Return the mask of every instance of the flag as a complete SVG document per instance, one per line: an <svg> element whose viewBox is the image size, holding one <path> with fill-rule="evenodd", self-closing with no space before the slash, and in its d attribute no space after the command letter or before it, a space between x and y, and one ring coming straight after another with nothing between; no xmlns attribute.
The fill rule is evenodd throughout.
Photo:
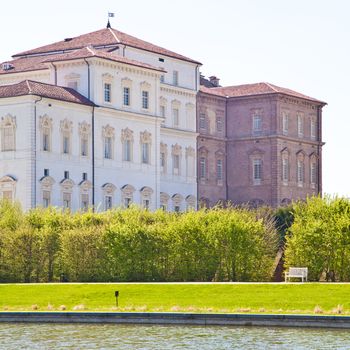
<svg viewBox="0 0 350 350"><path fill-rule="evenodd" d="M108 16L109 18L113 18L115 14L114 13L110 13L109 11Z"/></svg>

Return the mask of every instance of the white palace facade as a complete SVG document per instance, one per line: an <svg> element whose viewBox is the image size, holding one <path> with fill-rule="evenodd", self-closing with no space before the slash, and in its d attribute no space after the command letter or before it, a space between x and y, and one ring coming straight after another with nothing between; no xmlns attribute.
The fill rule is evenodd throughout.
<svg viewBox="0 0 350 350"><path fill-rule="evenodd" d="M196 154L196 96L199 89L199 62L108 27L107 28L14 55L11 60L0 65L0 197L20 202L24 210L39 206L55 206L69 208L73 211L94 207L99 211L135 203L152 210L159 208L178 211L197 207Z"/></svg>

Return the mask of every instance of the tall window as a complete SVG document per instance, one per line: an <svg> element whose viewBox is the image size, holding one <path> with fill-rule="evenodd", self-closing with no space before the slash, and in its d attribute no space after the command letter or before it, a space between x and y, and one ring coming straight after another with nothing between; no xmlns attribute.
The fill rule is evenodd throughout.
<svg viewBox="0 0 350 350"><path fill-rule="evenodd" d="M285 112L283 112L282 115L282 128L283 134L287 135L288 134L289 120L288 114Z"/></svg>
<svg viewBox="0 0 350 350"><path fill-rule="evenodd" d="M302 137L304 132L303 121L303 116L300 114L298 114L297 117L297 123L298 137Z"/></svg>
<svg viewBox="0 0 350 350"><path fill-rule="evenodd" d="M222 132L223 130L223 122L222 117L217 117L216 120L216 131L218 132Z"/></svg>
<svg viewBox="0 0 350 350"><path fill-rule="evenodd" d="M314 188L317 182L317 166L316 159L313 155L313 157L311 157L310 168L310 179L311 187Z"/></svg>
<svg viewBox="0 0 350 350"><path fill-rule="evenodd" d="M173 85L177 86L178 84L178 71L174 70L173 73Z"/></svg>
<svg viewBox="0 0 350 350"><path fill-rule="evenodd" d="M174 175L179 175L180 171L180 156L176 154L174 155L173 156L173 171Z"/></svg>
<svg viewBox="0 0 350 350"><path fill-rule="evenodd" d="M51 195L50 191L43 191L43 206L44 208L48 208L50 205L51 199Z"/></svg>
<svg viewBox="0 0 350 350"><path fill-rule="evenodd" d="M216 171L217 179L218 181L222 181L223 179L223 163L221 159L218 159L217 162L216 167Z"/></svg>
<svg viewBox="0 0 350 350"><path fill-rule="evenodd" d="M107 102L111 102L111 84L109 83L104 83L104 101Z"/></svg>
<svg viewBox="0 0 350 350"><path fill-rule="evenodd" d="M165 117L165 107L166 106L162 105L160 107L160 115L161 117Z"/></svg>
<svg viewBox="0 0 350 350"><path fill-rule="evenodd" d="M109 210L112 209L113 204L112 200L112 196L110 195L106 195L105 198L105 210Z"/></svg>
<svg viewBox="0 0 350 350"><path fill-rule="evenodd" d="M112 137L105 137L104 140L104 158L108 159L112 159Z"/></svg>
<svg viewBox="0 0 350 350"><path fill-rule="evenodd" d="M260 159L254 159L253 162L253 178L254 184L260 184L262 179L262 160Z"/></svg>
<svg viewBox="0 0 350 350"><path fill-rule="evenodd" d="M123 103L125 106L129 106L130 104L130 88L128 87L124 87L123 90Z"/></svg>
<svg viewBox="0 0 350 350"><path fill-rule="evenodd" d="M149 163L149 143L142 143L142 163L147 164Z"/></svg>
<svg viewBox="0 0 350 350"><path fill-rule="evenodd" d="M254 115L253 118L253 132L256 133L260 133L262 130L262 117L258 115Z"/></svg>
<svg viewBox="0 0 350 350"><path fill-rule="evenodd" d="M114 128L109 125L107 125L102 128L103 144L103 157L106 159L113 159L114 154L113 152L114 142L115 132Z"/></svg>
<svg viewBox="0 0 350 350"><path fill-rule="evenodd" d="M173 125L176 127L180 126L179 125L179 110L178 108L174 108L172 109L173 119Z"/></svg>
<svg viewBox="0 0 350 350"><path fill-rule="evenodd" d="M149 107L149 92L143 90L142 93L142 108L144 109L148 109Z"/></svg>
<svg viewBox="0 0 350 350"><path fill-rule="evenodd" d="M160 155L160 160L161 172L164 173L166 168L166 156L165 152L161 152Z"/></svg>
<svg viewBox="0 0 350 350"><path fill-rule="evenodd" d="M123 147L123 160L126 161L131 161L131 141L127 139L128 140L124 140Z"/></svg>
<svg viewBox="0 0 350 350"><path fill-rule="evenodd" d="M206 115L202 113L201 113L199 117L199 128L202 130L206 130Z"/></svg>
<svg viewBox="0 0 350 350"><path fill-rule="evenodd" d="M287 183L289 179L289 162L287 157L283 157L285 158L282 158L282 181L285 183Z"/></svg>
<svg viewBox="0 0 350 350"><path fill-rule="evenodd" d="M68 193L64 192L63 195L63 205L64 209L70 209L71 207L71 193Z"/></svg>
<svg viewBox="0 0 350 350"><path fill-rule="evenodd" d="M87 156L88 154L88 137L87 139L86 135L82 135L81 140L81 156Z"/></svg>
<svg viewBox="0 0 350 350"><path fill-rule="evenodd" d="M70 154L71 152L71 140L72 126L72 122L71 122L66 119L64 119L60 124L61 129L62 141L62 153L65 154Z"/></svg>
<svg viewBox="0 0 350 350"><path fill-rule="evenodd" d="M88 194L81 194L81 207L82 211L87 211L89 206L89 198Z"/></svg>
<svg viewBox="0 0 350 350"><path fill-rule="evenodd" d="M16 126L15 117L13 117L9 115L5 116L7 117L2 118L1 127L2 150L3 151L11 151L15 150L15 134Z"/></svg>
<svg viewBox="0 0 350 350"><path fill-rule="evenodd" d="M49 151L50 149L50 135L48 130L46 129L44 129L43 132L43 146L42 144L43 151Z"/></svg>
<svg viewBox="0 0 350 350"><path fill-rule="evenodd" d="M47 152L51 151L51 137L52 123L52 119L51 119L46 115L42 116L41 116L39 120L39 124L41 131L42 146L42 150Z"/></svg>
<svg viewBox="0 0 350 350"><path fill-rule="evenodd" d="M316 139L316 121L314 117L311 118L311 122L310 129L311 139L314 140Z"/></svg>
<svg viewBox="0 0 350 350"><path fill-rule="evenodd" d="M297 178L298 186L302 186L304 182L304 164L303 160L300 160L300 158L297 162Z"/></svg>
<svg viewBox="0 0 350 350"><path fill-rule="evenodd" d="M201 179L205 179L206 177L206 158L202 157L200 159L200 177Z"/></svg>

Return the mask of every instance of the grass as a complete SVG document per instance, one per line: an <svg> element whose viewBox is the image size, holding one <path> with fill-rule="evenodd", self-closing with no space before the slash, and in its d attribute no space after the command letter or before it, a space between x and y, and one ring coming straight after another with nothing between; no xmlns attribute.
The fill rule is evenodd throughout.
<svg viewBox="0 0 350 350"><path fill-rule="evenodd" d="M0 284L0 311L57 311L61 310L72 311L117 311L164 312L168 311L179 312L263 313L314 314L350 314L350 284L322 284L318 283L290 284L266 284L262 283L250 284L148 284L144 283L136 284L121 283L91 284L65 284ZM119 293L119 308L116 307L114 293L117 289Z"/></svg>

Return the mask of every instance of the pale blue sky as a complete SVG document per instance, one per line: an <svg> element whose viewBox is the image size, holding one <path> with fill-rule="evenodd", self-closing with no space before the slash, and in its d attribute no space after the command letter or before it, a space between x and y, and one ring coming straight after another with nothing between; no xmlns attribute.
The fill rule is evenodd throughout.
<svg viewBox="0 0 350 350"><path fill-rule="evenodd" d="M55 2L44 0L9 2L7 8L3 3L0 14L0 62L10 59L11 54L103 28L106 24L108 10L117 14L112 21L112 27L203 62L201 70L205 75L216 75L221 78L221 85L234 85L265 81L303 93L328 102L323 115L323 138L325 142L323 162L323 187L325 193L342 195L350 197L350 117L347 102L350 97L349 81L350 77L350 1L344 0L240 0L187 0L167 1L153 0L123 1L101 0L97 1L75 0L62 0Z"/></svg>

